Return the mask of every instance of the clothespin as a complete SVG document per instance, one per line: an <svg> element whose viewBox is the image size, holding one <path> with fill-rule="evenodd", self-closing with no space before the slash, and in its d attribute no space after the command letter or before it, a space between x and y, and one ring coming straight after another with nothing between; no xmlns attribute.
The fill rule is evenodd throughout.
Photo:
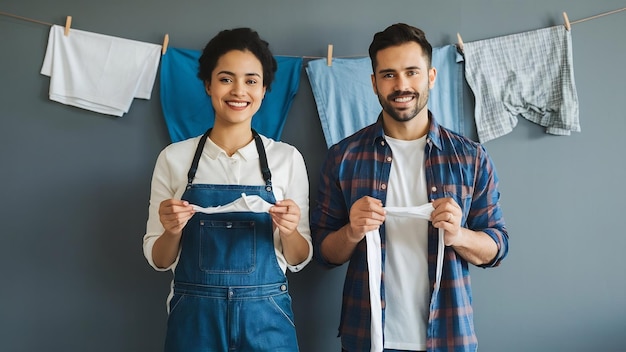
<svg viewBox="0 0 626 352"><path fill-rule="evenodd" d="M64 35L67 36L69 35L70 27L71 29L72 16L67 16L65 26Z"/></svg>
<svg viewBox="0 0 626 352"><path fill-rule="evenodd" d="M567 15L566 12L563 12L564 24L565 27L567 31L569 31L571 30L571 26Z"/></svg>
<svg viewBox="0 0 626 352"><path fill-rule="evenodd" d="M327 66L332 66L332 62L333 46L334 45L330 44L328 45L327 58Z"/></svg>
<svg viewBox="0 0 626 352"><path fill-rule="evenodd" d="M457 31L457 46L460 51L463 52L464 48L463 47L463 41L460 34Z"/></svg>
<svg viewBox="0 0 626 352"><path fill-rule="evenodd" d="M163 40L162 49L162 55L164 55L166 53L169 42L169 35L167 34L166 33Z"/></svg>

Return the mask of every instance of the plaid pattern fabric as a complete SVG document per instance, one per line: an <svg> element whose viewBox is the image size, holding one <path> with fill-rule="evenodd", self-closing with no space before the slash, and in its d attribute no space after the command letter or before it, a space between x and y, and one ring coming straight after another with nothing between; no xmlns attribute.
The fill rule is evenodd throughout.
<svg viewBox="0 0 626 352"><path fill-rule="evenodd" d="M507 134L516 126L518 114L530 121L545 127L547 133L558 135L570 135L570 132L580 132L578 100L574 77L571 38L571 33L561 25L533 31L473 42L464 43L465 67L466 79L476 98L475 111L475 118L479 140L485 142Z"/></svg>
<svg viewBox="0 0 626 352"><path fill-rule="evenodd" d="M497 266L508 253L508 235L499 203L498 178L493 164L482 146L438 125L432 115L425 151L425 164L429 198L453 197L463 210L462 225L473 230L483 231L492 237L498 246L499 252L492 262L484 267ZM349 210L354 202L364 196L372 196L386 202L386 184L389 179L392 153L384 138L382 119L380 115L377 122L359 131L330 148L321 170L317 204L312 213L311 223L315 258L325 266L334 267L320 255L320 245L328 234L337 230L349 222ZM434 282L436 274L437 240L437 229L429 225L429 273L432 296L427 335L428 351L475 351L477 344L473 326L472 299L468 263L449 247L445 249L442 280L440 290L434 293ZM362 240L357 246L349 262L344 285L341 318L339 329L343 348L348 351L370 351L370 323L371 319L366 249L366 241ZM383 263L385 258L385 224L380 229ZM381 285L382 308L384 305L384 279Z"/></svg>

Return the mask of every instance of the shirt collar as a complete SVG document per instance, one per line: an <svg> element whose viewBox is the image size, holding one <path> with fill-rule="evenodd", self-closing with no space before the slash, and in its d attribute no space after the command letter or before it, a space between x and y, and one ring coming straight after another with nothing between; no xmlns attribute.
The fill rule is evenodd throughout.
<svg viewBox="0 0 626 352"><path fill-rule="evenodd" d="M233 156L239 155L243 160L250 160L258 156L254 139L250 143L239 149ZM217 159L220 155L228 156L224 150L222 149L209 138L207 138L206 146L205 151L211 159Z"/></svg>
<svg viewBox="0 0 626 352"><path fill-rule="evenodd" d="M441 139L440 126L434 117L434 116L429 109L428 114L430 123L429 124L429 130L427 134L427 142L432 144L439 149L441 149ZM378 117L374 125L374 129L372 131L372 144L375 144L380 141L384 139L384 134L382 112L381 112Z"/></svg>
<svg viewBox="0 0 626 352"><path fill-rule="evenodd" d="M382 112L381 112L378 117L376 123L375 121L374 127L372 131L372 139L371 143L374 145L381 141L384 141L384 136L383 121Z"/></svg>
<svg viewBox="0 0 626 352"><path fill-rule="evenodd" d="M440 126L434 117L434 116L430 110L429 109L428 113L430 124L429 130L428 133L427 142L429 142L439 149L442 149L441 138Z"/></svg>

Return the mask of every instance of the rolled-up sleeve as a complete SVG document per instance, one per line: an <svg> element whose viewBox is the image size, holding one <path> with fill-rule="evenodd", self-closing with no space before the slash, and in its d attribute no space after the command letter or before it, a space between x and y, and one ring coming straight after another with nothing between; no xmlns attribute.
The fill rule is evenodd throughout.
<svg viewBox="0 0 626 352"><path fill-rule="evenodd" d="M481 265L481 267L495 267L499 265L503 259L507 256L509 247L509 241L508 233L503 216L500 201L500 193L498 189L499 179L494 164L482 146L478 150L475 169L476 171L476 179L475 192L470 213L468 217L468 228L477 231L482 231L489 235L496 243L498 247L498 252L491 262Z"/></svg>

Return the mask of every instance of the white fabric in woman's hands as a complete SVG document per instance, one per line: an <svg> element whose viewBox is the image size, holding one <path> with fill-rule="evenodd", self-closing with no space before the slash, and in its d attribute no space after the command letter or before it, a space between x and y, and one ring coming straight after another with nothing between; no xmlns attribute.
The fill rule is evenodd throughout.
<svg viewBox="0 0 626 352"><path fill-rule="evenodd" d="M273 204L267 202L259 196L255 195L248 196L243 192L241 198L227 204L214 207L202 207L192 204L193 209L198 212L209 214L235 212L247 212L264 213L269 211Z"/></svg>

